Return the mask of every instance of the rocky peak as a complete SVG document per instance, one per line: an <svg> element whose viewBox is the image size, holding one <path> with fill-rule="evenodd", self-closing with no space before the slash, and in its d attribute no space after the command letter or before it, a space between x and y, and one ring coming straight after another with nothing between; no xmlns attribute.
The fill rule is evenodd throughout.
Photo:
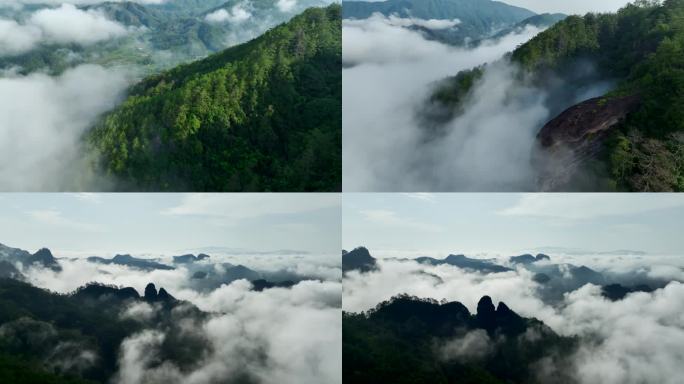
<svg viewBox="0 0 684 384"><path fill-rule="evenodd" d="M146 287L144 291L144 298L147 300L156 300L158 295L155 285L153 283L149 283Z"/></svg>
<svg viewBox="0 0 684 384"><path fill-rule="evenodd" d="M496 326L496 310L491 298L488 296L483 296L478 303L476 315L476 319L481 327L487 330L493 330Z"/></svg>
<svg viewBox="0 0 684 384"><path fill-rule="evenodd" d="M343 254L343 272L351 270L357 270L361 272L366 272L372 270L376 268L376 260L370 254L367 248L363 247L359 247L351 251Z"/></svg>

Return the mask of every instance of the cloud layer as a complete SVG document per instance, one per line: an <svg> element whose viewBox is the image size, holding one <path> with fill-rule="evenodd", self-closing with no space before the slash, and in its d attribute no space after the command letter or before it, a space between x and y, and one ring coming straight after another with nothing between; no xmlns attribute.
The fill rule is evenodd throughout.
<svg viewBox="0 0 684 384"><path fill-rule="evenodd" d="M252 290L252 284L246 280L237 280L207 292L194 290L189 269L142 271L119 265L106 265L91 263L81 259L60 259L63 270L59 272L33 267L22 270L32 284L58 292L69 292L91 280L118 286L131 286L141 293L150 281L163 288L179 299L186 300L208 314L206 318L198 317L188 308L179 305L172 312L174 324L192 340L202 340L206 349L192 367L180 367L169 361L164 361L163 346L165 340L174 337L168 330L157 328L153 320L160 309L158 304L134 303L123 310L120 316L147 324L147 329L126 338L119 349L119 367L114 382L120 384L164 383L175 384L187 383L200 384L246 380L261 383L342 383L341 300L342 285L338 265L336 276L323 277L319 280L304 280L289 288L272 288L260 292ZM294 271L311 271L316 262L302 262L290 256L287 267Z"/></svg>
<svg viewBox="0 0 684 384"><path fill-rule="evenodd" d="M81 136L101 114L115 106L132 80L129 72L121 69L108 69L94 65L83 65L66 71L61 76L53 77L37 73L26 76L0 78L0 190L40 191L45 190L56 191L82 189L97 189L102 186L86 165L80 145Z"/></svg>
<svg viewBox="0 0 684 384"><path fill-rule="evenodd" d="M537 369L541 382L553 382L562 373L583 384L604 383L610 384L665 383L677 383L682 374L681 365L684 360L680 347L684 337L684 284L673 280L663 288L650 293L641 292L628 294L625 299L613 302L602 296L600 287L589 284L566 294L561 302L549 305L542 299L532 273L524 269L487 275L450 266L424 266L412 261L380 260L380 271L361 274L352 271L344 280L343 306L345 310L358 312L372 308L378 303L400 293L432 298L438 300L460 301L474 313L478 300L484 295L490 295L495 302L503 301L513 310L526 317L535 317L543 321L559 334L580 337L580 347L574 355L568 357L563 365L551 365L547 360L539 361ZM680 257L644 256L627 263L628 255L576 255L564 257L552 256L554 262L582 262L605 273L629 273L647 269L654 271L667 267L680 270L679 276L668 276L681 281L683 263ZM447 341L441 351L443 358L463 359L468 354L462 348L467 345L475 349L475 354L487 353L488 341L476 334L467 334L462 339Z"/></svg>
<svg viewBox="0 0 684 384"><path fill-rule="evenodd" d="M344 20L343 25L343 60L346 67L343 71L343 152L345 189L351 191L367 190L386 191L530 189L530 154L537 125L549 114L541 102L545 96L537 90L520 87L514 83L513 68L503 65L492 66L475 91L472 103L467 106L465 115L451 123L443 137L429 141L417 118L416 112L423 108L434 82L481 64L495 61L540 31L534 27L509 35L495 42L486 42L473 49L455 48L424 39L420 33L395 25L391 19L376 15L366 20Z"/></svg>
<svg viewBox="0 0 684 384"><path fill-rule="evenodd" d="M0 19L0 55L10 55L23 53L31 50L41 43L50 43L65 44L74 43L86 45L126 35L129 31L126 27L109 19L101 13L92 10L86 11L81 10L70 4L63 4L57 8L47 8L41 9L32 14L25 22L19 23L17 21Z"/></svg>

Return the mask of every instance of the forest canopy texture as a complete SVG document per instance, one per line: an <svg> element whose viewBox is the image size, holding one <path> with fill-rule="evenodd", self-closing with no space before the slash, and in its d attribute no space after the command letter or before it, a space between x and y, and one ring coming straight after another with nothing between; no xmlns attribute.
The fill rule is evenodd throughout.
<svg viewBox="0 0 684 384"><path fill-rule="evenodd" d="M104 118L88 135L88 147L98 155L98 166L117 180L120 190L199 191L339 191L341 187L341 7L336 4L325 8L313 8L251 41L190 64L183 65L147 79L132 88L127 100Z"/></svg>

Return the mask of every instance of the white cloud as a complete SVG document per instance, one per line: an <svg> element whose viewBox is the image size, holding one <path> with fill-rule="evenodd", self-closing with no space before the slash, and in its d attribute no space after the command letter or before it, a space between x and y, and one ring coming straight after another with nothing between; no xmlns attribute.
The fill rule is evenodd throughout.
<svg viewBox="0 0 684 384"><path fill-rule="evenodd" d="M109 285L131 287L142 293L149 282L164 288L176 298L188 301L207 313L207 318L200 320L185 316L182 310L174 310L173 315L178 317L178 324L192 322L187 330L208 343L207 353L190 369L180 369L159 354L167 337L166 330L154 329L154 321L145 323L151 328L126 338L120 347L119 370L114 381L119 384L138 384L164 382L170 384L202 384L227 381L238 374L247 374L258 382L266 384L292 383L313 384L342 382L342 336L341 312L342 286L339 269L333 281L302 281L290 288L275 288L259 292L251 290L252 284L245 280L238 280L209 292L194 291L188 269L142 271L119 265L90 263L83 259L60 259L63 270L59 272L37 267L23 268L22 271L33 285L62 293L71 292L86 282L95 281ZM126 307L120 316L145 321L154 318L158 308L145 303L136 303ZM307 266L290 257L289 268L306 273ZM219 264L224 261L212 255L211 262Z"/></svg>
<svg viewBox="0 0 684 384"><path fill-rule="evenodd" d="M445 360L456 360L463 363L473 362L484 358L491 354L494 350L494 343L489 337L486 331L481 329L477 329L469 332L462 336L448 341L440 348L441 357Z"/></svg>
<svg viewBox="0 0 684 384"><path fill-rule="evenodd" d="M9 78L0 78L0 190L40 191L45 190L57 191L66 190L102 189L83 156L81 145L82 135L102 113L114 107L131 81L131 77L127 71L116 69L108 69L93 65L84 65L66 71L60 76L52 77L37 73Z"/></svg>
<svg viewBox="0 0 684 384"><path fill-rule="evenodd" d="M58 8L49 8L41 9L32 14L26 21L21 24L13 20L0 19L0 56L20 54L29 51L41 43L57 43L61 44L74 43L86 45L126 35L129 31L126 27L114 21L110 20L102 14L94 10L86 11L81 10L70 4L63 4Z"/></svg>
<svg viewBox="0 0 684 384"><path fill-rule="evenodd" d="M431 140L429 128L422 126L416 111L424 110L436 81L481 64L495 61L539 32L537 28L529 28L519 33L514 33L494 42L486 42L473 49L457 48L426 39L418 32L392 25L388 18L377 15L365 20L343 20L343 100L343 161L345 191L414 191L523 190L532 179L530 161L536 126L548 113L540 102L544 95L537 90L516 86L512 68L500 66L490 70L474 91L473 102L466 107L467 113L444 127L443 134Z"/></svg>
<svg viewBox="0 0 684 384"><path fill-rule="evenodd" d="M293 10L297 4L297 0L278 0L276 4L280 11L283 12L289 12Z"/></svg>
<svg viewBox="0 0 684 384"><path fill-rule="evenodd" d="M542 377L542 382L552 382L559 376L552 376L561 370L583 384L603 383L610 384L666 383L674 384L680 381L683 358L680 347L684 341L684 284L673 280L665 288L649 293L640 292L628 294L623 300L612 302L602 296L600 287L589 284L565 295L561 302L552 305L545 303L537 289L538 285L532 280L533 274L523 269L510 272L485 275L445 265L439 266L420 265L411 261L379 260L380 270L363 274L351 272L344 279L343 306L345 310L357 312L373 308L376 304L400 293L439 300L460 301L474 313L479 297L489 295L495 302L502 301L522 316L538 318L560 335L579 337L580 348L565 358L570 364L547 367L538 370L540 374L547 373L551 376ZM552 260L558 263L571 262L587 264L592 267L596 263L612 270L628 274L642 269L633 257L627 258L620 255L578 256L567 258L552 255ZM468 356L486 354L490 345L487 340L477 335L466 335L455 342L447 339L440 350L442 358L461 359ZM682 257L664 258L647 256L638 260L642 264L667 275L679 269L678 278L682 278Z"/></svg>
<svg viewBox="0 0 684 384"><path fill-rule="evenodd" d="M19 54L27 51L33 48L42 38L42 32L38 27L31 25L21 25L13 20L6 20L0 19L0 56Z"/></svg>
<svg viewBox="0 0 684 384"><path fill-rule="evenodd" d="M542 194L528 194L522 195L516 204L500 211L501 215L518 216L547 217L569 219L586 219L600 217L636 214L651 211L680 207L684 207L684 200L676 194L659 194L657 199L648 199L648 204L639 204L638 197L628 194L573 194L571 198L563 194L555 194L546 193Z"/></svg>
<svg viewBox="0 0 684 384"><path fill-rule="evenodd" d="M69 43L73 42L83 44L90 44L104 40L122 36L128 33L127 29L122 25L108 19L102 14L95 11L85 11L78 9L73 5L68 4L64 4L60 7L55 9L43 9L36 12L29 18L29 23L41 29L47 41L59 43Z"/></svg>
<svg viewBox="0 0 684 384"><path fill-rule="evenodd" d="M388 24L393 26L408 27L415 26L433 30L451 29L461 23L459 19L425 19L409 17L411 18L402 18L395 15L391 15L386 18ZM373 17L383 18L382 14L376 14Z"/></svg>
<svg viewBox="0 0 684 384"><path fill-rule="evenodd" d="M155 313L156 309L151 305L145 302L133 302L120 314L121 318L127 319L131 319L139 321L148 321L152 319Z"/></svg>
<svg viewBox="0 0 684 384"><path fill-rule="evenodd" d="M205 18L208 21L217 23L226 22L238 24L249 20L252 16L251 12L241 3L232 7L230 11L224 9L220 9L207 15Z"/></svg>

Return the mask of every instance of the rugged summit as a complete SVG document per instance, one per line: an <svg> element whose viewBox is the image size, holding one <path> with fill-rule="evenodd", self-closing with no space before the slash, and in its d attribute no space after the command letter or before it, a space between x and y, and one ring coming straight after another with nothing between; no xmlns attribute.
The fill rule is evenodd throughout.
<svg viewBox="0 0 684 384"><path fill-rule="evenodd" d="M375 259L370 254L367 248L363 247L359 247L349 252L343 251L342 256L343 273L354 270L361 272L366 272L374 270L377 268Z"/></svg>

